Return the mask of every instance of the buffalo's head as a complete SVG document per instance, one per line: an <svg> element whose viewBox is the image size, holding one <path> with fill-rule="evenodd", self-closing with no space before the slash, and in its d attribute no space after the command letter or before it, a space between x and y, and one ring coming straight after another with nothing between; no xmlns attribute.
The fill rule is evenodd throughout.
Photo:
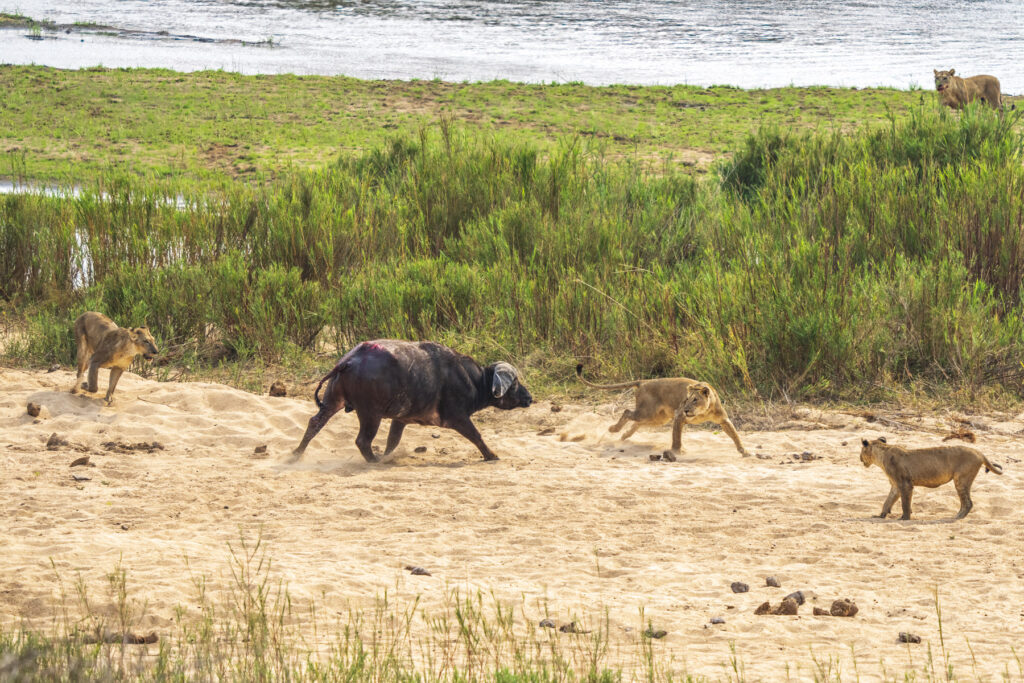
<svg viewBox="0 0 1024 683"><path fill-rule="evenodd" d="M502 409L511 409L530 406L533 400L531 394L519 381L518 373L514 367L508 363L500 362L490 366L486 369L491 377L490 387L491 391L490 405Z"/></svg>

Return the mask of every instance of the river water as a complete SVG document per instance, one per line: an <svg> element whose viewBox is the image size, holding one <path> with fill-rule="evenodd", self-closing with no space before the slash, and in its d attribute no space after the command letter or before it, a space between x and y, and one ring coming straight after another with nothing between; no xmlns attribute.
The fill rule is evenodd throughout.
<svg viewBox="0 0 1024 683"><path fill-rule="evenodd" d="M591 84L726 84L747 87L810 85L932 87L932 68L955 68L961 74L988 73L999 77L1006 93L1024 92L1024 5L1018 0L655 0L640 2L585 0L91 0L0 0L0 10L63 23L90 22L123 30L107 35L76 30L31 36L25 29L0 31L0 63L41 64L63 67L163 67L182 71L220 69L249 73L341 74L363 78L469 80L507 79L522 82L579 81Z"/></svg>

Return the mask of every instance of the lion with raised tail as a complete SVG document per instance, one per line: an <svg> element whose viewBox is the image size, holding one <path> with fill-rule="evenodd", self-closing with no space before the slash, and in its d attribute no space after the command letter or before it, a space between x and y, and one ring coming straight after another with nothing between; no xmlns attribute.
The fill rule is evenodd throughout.
<svg viewBox="0 0 1024 683"><path fill-rule="evenodd" d="M963 519L974 506L969 494L972 484L982 466L998 475L1003 473L1002 467L989 461L986 456L974 449L964 446L945 446L909 450L896 446L888 445L884 437L873 441L862 440L861 460L865 467L876 464L885 472L892 486L879 517L884 519L889 513L898 496L902 499L902 520L910 520L913 486L935 488L953 480L961 504L955 519Z"/></svg>

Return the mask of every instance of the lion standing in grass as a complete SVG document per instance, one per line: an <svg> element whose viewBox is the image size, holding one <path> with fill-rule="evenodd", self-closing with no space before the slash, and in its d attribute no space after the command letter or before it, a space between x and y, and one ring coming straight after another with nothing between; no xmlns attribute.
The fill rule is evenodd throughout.
<svg viewBox="0 0 1024 683"><path fill-rule="evenodd" d="M971 102L979 100L999 111L1002 107L1002 100L1000 83L997 78L987 75L980 75L964 78L955 76L955 68L947 71L934 70L936 89L939 93L942 104L957 110L962 109Z"/></svg>
<svg viewBox="0 0 1024 683"><path fill-rule="evenodd" d="M147 327L120 328L109 318L99 312L86 312L77 318L74 324L74 332L78 349L78 368L75 384L70 393L77 393L80 387L94 393L98 390L98 371L102 368L110 368L106 402L111 403L114 390L121 375L131 364L137 355L142 354L147 360L153 358L158 352L155 342ZM88 382L86 386L80 383L88 366Z"/></svg>
<svg viewBox="0 0 1024 683"><path fill-rule="evenodd" d="M944 446L909 450L887 444L884 437L873 441L862 440L861 460L866 468L875 463L885 472L891 483L891 489L879 516L884 519L889 513L898 496L902 500L902 520L910 520L913 486L934 488L953 481L961 503L956 519L963 519L974 506L969 494L972 484L982 466L998 475L1002 475L1002 466L990 462L980 451L964 446Z"/></svg>

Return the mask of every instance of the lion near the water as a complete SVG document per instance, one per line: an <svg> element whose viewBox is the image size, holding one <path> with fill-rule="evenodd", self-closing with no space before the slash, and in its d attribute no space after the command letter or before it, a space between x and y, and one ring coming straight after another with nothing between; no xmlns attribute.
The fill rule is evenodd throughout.
<svg viewBox="0 0 1024 683"><path fill-rule="evenodd" d="M958 110L975 101L984 102L994 109L998 110L1002 109L1002 99L1000 83L998 79L989 75L980 75L962 78L955 75L955 69L941 71L933 69L936 89L939 93L942 104Z"/></svg>

